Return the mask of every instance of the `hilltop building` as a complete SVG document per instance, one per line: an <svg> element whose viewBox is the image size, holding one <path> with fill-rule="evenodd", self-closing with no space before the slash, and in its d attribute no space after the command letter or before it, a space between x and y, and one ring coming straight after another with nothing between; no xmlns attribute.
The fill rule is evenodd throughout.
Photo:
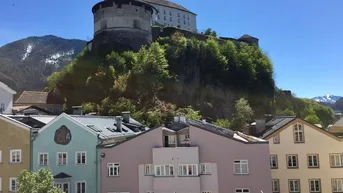
<svg viewBox="0 0 343 193"><path fill-rule="evenodd" d="M17 93L5 84L1 82L0 83L0 113L5 114L10 114L12 113L13 101L13 95L17 94Z"/></svg>
<svg viewBox="0 0 343 193"><path fill-rule="evenodd" d="M157 12L154 12L153 16L154 22L155 25L166 26L172 26L180 28L180 29L189 31L193 32L197 32L197 28L196 17L197 15L181 5L165 0L145 0L145 1L153 6L157 9Z"/></svg>
<svg viewBox="0 0 343 193"><path fill-rule="evenodd" d="M269 164L269 147L267 141L250 136L237 132L215 126L204 121L197 120L193 121L185 120L184 118L176 117L175 122L165 127L163 126L155 128L122 142L117 143L100 145L101 177L101 193L116 192L147 193L163 193L167 192L188 193L246 193L255 192L272 193L271 188L271 174Z"/></svg>

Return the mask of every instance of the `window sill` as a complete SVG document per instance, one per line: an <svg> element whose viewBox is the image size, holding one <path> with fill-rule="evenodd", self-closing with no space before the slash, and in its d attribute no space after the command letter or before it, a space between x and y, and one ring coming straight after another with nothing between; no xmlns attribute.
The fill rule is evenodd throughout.
<svg viewBox="0 0 343 193"><path fill-rule="evenodd" d="M306 142L304 141L298 142L294 141L295 144L304 144ZM296 193L298 192L293 192ZM293 193L292 191L291 193Z"/></svg>
<svg viewBox="0 0 343 193"><path fill-rule="evenodd" d="M159 177L164 178L167 177L165 178L171 177L175 177L175 175L154 175L154 177Z"/></svg>
<svg viewBox="0 0 343 193"><path fill-rule="evenodd" d="M202 174L198 174L201 175L211 175L211 173L200 173Z"/></svg>
<svg viewBox="0 0 343 193"><path fill-rule="evenodd" d="M343 168L343 166L331 166L331 168Z"/></svg>
<svg viewBox="0 0 343 193"><path fill-rule="evenodd" d="M300 169L297 167L287 167L287 169ZM296 192L295 191L295 193L296 193Z"/></svg>
<svg viewBox="0 0 343 193"><path fill-rule="evenodd" d="M9 162L9 164L23 164L23 162Z"/></svg>
<svg viewBox="0 0 343 193"><path fill-rule="evenodd" d="M77 166L87 166L87 164L74 164Z"/></svg>
<svg viewBox="0 0 343 193"><path fill-rule="evenodd" d="M178 175L178 177L199 177L199 175Z"/></svg>
<svg viewBox="0 0 343 193"><path fill-rule="evenodd" d="M308 167L308 169L320 169L320 167L318 166L316 167Z"/></svg>
<svg viewBox="0 0 343 193"><path fill-rule="evenodd" d="M236 175L240 176L241 175L242 176L249 175L249 173L241 173L243 174L238 173L234 173L234 175Z"/></svg>
<svg viewBox="0 0 343 193"><path fill-rule="evenodd" d="M121 176L106 176L109 178L119 178Z"/></svg>
<svg viewBox="0 0 343 193"><path fill-rule="evenodd" d="M278 167L271 167L271 169L278 169Z"/></svg>
<svg viewBox="0 0 343 193"><path fill-rule="evenodd" d="M68 165L56 165L59 167L66 167Z"/></svg>

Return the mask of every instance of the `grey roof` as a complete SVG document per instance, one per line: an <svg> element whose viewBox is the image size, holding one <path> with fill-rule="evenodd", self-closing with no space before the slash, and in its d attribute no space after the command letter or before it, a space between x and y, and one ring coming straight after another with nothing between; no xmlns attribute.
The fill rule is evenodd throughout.
<svg viewBox="0 0 343 193"><path fill-rule="evenodd" d="M266 123L266 127L268 128L264 133L262 137L263 138L264 138L270 135L276 131L282 128L282 127L296 119L296 117L276 117L270 120L270 121Z"/></svg>
<svg viewBox="0 0 343 193"><path fill-rule="evenodd" d="M173 2L166 0L143 0L146 2L151 4L155 4L163 6L177 9L187 12L194 14L194 13L182 6Z"/></svg>
<svg viewBox="0 0 343 193"><path fill-rule="evenodd" d="M333 126L343 126L343 117L342 117L334 123Z"/></svg>

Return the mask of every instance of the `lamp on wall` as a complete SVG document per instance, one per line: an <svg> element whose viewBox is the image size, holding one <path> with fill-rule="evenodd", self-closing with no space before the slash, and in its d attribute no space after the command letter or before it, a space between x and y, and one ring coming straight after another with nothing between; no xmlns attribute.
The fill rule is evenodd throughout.
<svg viewBox="0 0 343 193"><path fill-rule="evenodd" d="M101 155L100 155L102 160L105 158L106 154L105 153L101 153Z"/></svg>

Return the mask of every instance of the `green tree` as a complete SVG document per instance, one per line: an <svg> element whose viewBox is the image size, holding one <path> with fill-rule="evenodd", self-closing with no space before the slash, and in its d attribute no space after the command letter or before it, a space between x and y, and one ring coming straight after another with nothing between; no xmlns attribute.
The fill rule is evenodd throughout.
<svg viewBox="0 0 343 193"><path fill-rule="evenodd" d="M18 180L18 193L63 193L63 191L53 185L54 179L52 174L50 170L42 169L41 169L37 172L30 172L26 170L21 171L17 180Z"/></svg>
<svg viewBox="0 0 343 193"><path fill-rule="evenodd" d="M204 35L213 36L213 37L217 37L217 35L216 31L214 31L210 28L209 28L205 30Z"/></svg>
<svg viewBox="0 0 343 193"><path fill-rule="evenodd" d="M98 112L98 108L99 108L97 104L92 102L87 102L89 103L85 103L82 105L83 113L86 114L93 112Z"/></svg>
<svg viewBox="0 0 343 193"><path fill-rule="evenodd" d="M183 116L188 119L192 120L201 119L202 116L200 115L200 111L197 111L191 108L193 107L189 106L185 108L179 108L176 112L176 116Z"/></svg>
<svg viewBox="0 0 343 193"><path fill-rule="evenodd" d="M230 120L226 119L218 119L214 122L213 123L213 124L223 128L230 129L231 125L231 124Z"/></svg>
<svg viewBox="0 0 343 193"><path fill-rule="evenodd" d="M245 127L248 123L249 120L251 120L253 114L253 110L250 106L247 100L243 98L241 98L235 102L235 112L233 116L232 125L232 129L240 131L242 131L243 127Z"/></svg>
<svg viewBox="0 0 343 193"><path fill-rule="evenodd" d="M305 117L305 120L310 123L313 124L322 124L321 120L315 115L307 115L309 116Z"/></svg>

